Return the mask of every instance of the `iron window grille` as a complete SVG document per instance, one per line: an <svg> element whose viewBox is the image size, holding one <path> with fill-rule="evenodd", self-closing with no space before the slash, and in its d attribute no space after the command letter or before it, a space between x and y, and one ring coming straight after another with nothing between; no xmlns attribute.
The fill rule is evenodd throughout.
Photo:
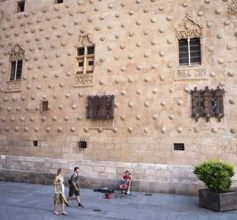
<svg viewBox="0 0 237 220"><path fill-rule="evenodd" d="M79 141L79 148L87 148L87 142L83 140Z"/></svg>
<svg viewBox="0 0 237 220"><path fill-rule="evenodd" d="M174 150L184 151L185 150L184 143L174 143Z"/></svg>
<svg viewBox="0 0 237 220"><path fill-rule="evenodd" d="M191 91L192 101L192 117L196 119L197 122L200 117L205 117L208 122L211 117L215 117L219 119L219 122L223 116L224 118L224 105L223 101L224 95L224 89L220 89L218 86L214 91L214 89L210 90L207 86L204 90L199 90L198 91L196 87Z"/></svg>
<svg viewBox="0 0 237 220"><path fill-rule="evenodd" d="M33 146L36 147L38 147L38 141L36 140L33 141Z"/></svg>
<svg viewBox="0 0 237 220"><path fill-rule="evenodd" d="M41 108L42 112L48 111L49 110L48 105L48 101L42 101L41 104Z"/></svg>
<svg viewBox="0 0 237 220"><path fill-rule="evenodd" d="M113 119L114 117L114 97L113 95L109 95L107 96L90 96L88 97L87 116L88 119L93 119L102 120Z"/></svg>

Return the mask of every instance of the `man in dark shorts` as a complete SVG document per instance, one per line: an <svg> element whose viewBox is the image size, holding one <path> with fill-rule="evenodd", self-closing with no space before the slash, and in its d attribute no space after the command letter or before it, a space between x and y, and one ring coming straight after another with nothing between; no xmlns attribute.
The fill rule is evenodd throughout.
<svg viewBox="0 0 237 220"><path fill-rule="evenodd" d="M79 174L80 171L79 167L75 167L74 169L74 173L71 176L71 177L68 182L69 182L69 194L67 198L67 201L69 201L73 195L75 195L78 203L78 207L81 208L79 207L84 207L80 202L80 191Z"/></svg>

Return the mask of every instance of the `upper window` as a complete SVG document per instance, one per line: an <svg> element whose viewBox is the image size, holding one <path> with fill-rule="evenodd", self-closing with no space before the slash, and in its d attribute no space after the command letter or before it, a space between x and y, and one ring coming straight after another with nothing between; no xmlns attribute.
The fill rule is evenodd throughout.
<svg viewBox="0 0 237 220"><path fill-rule="evenodd" d="M77 63L76 74L82 74L93 73L94 67L94 46L85 46L77 48Z"/></svg>
<svg viewBox="0 0 237 220"><path fill-rule="evenodd" d="M10 80L17 80L21 79L22 75L23 63L24 55L24 51L19 45L15 45L15 46L11 52L10 55L11 67Z"/></svg>
<svg viewBox="0 0 237 220"><path fill-rule="evenodd" d="M200 39L202 38L202 29L200 25L196 23L187 15L185 19L183 21L176 29L176 36L178 40L179 52L179 65L182 66L187 65L185 66L200 65L202 61L201 58L201 43Z"/></svg>
<svg viewBox="0 0 237 220"><path fill-rule="evenodd" d="M201 64L201 54L200 43L200 39L198 38L192 38L190 39L180 39L179 42L179 64L182 65L187 65L189 66L194 65Z"/></svg>
<svg viewBox="0 0 237 220"><path fill-rule="evenodd" d="M76 53L76 74L89 74L93 73L94 69L94 62L95 50L95 46L88 35L83 35L80 37L80 41L76 47L77 48Z"/></svg>
<svg viewBox="0 0 237 220"><path fill-rule="evenodd" d="M12 61L11 64L11 73L10 80L16 80L21 79L22 73L22 67L23 61L21 60L15 60L17 61Z"/></svg>
<svg viewBox="0 0 237 220"><path fill-rule="evenodd" d="M55 3L58 4L63 3L63 0L55 0Z"/></svg>
<svg viewBox="0 0 237 220"><path fill-rule="evenodd" d="M17 12L23 12L25 8L25 1L23 0L18 2L17 3Z"/></svg>

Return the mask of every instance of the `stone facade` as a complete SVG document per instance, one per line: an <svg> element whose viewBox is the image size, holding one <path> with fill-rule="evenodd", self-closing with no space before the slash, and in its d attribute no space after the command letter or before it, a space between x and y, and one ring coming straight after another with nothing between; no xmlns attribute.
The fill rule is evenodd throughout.
<svg viewBox="0 0 237 220"><path fill-rule="evenodd" d="M18 176L17 181L24 181L24 175L30 176L38 173L40 177L49 179L51 174L55 174L58 167L66 168L68 176L75 165L80 165L84 184L92 186L103 184L117 185L117 181L125 170L130 170L136 183L136 190L190 194L195 194L201 185L192 173L193 165L208 159L217 159L229 162L237 167L236 152L237 148L236 137L237 121L235 111L237 92L237 0L231 0L188 0L65 0L61 3L51 0L1 0L0 5L0 123L0 150L1 154L0 169L4 178L11 172L13 177ZM223 99L224 113L221 118L211 117L201 117L196 120L192 117L192 103L191 92L195 87L199 90L222 88L225 92ZM114 96L113 118L100 120L88 118L88 96L95 97ZM179 65L179 39L200 39L201 64L193 65ZM18 69L22 60L22 75L12 70L13 66ZM79 57L80 53L79 48L84 48L88 56ZM88 48L94 49L91 55ZM175 144L182 148L174 149ZM87 144L81 147L82 142ZM237 179L235 175L234 184Z"/></svg>

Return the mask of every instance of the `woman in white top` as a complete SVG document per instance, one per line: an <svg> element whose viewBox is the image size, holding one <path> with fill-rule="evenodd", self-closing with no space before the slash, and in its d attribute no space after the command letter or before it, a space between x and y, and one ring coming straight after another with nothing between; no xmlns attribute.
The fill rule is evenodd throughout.
<svg viewBox="0 0 237 220"><path fill-rule="evenodd" d="M60 168L57 170L57 174L54 181L55 190L54 201L54 214L58 215L57 207L58 203L61 203L62 205L62 215L67 215L67 214L64 209L65 203L68 207L69 206L64 194L64 187L63 181L64 183L63 172L62 168Z"/></svg>

